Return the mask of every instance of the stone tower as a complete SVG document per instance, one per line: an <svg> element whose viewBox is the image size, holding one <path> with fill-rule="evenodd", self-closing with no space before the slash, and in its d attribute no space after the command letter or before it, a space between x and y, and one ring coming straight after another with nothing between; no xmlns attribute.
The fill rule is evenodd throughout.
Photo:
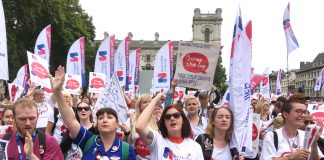
<svg viewBox="0 0 324 160"><path fill-rule="evenodd" d="M221 16L222 12L222 8L217 8L215 12L216 13L211 13L203 14L201 13L199 7L194 10L193 22L192 26L193 36L193 42L206 43L221 44L221 30L222 20L223 20Z"/></svg>

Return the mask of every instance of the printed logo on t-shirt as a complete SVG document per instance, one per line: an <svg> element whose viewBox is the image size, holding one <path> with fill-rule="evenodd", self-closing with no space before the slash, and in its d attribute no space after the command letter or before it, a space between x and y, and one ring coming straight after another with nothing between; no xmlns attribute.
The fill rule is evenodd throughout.
<svg viewBox="0 0 324 160"><path fill-rule="evenodd" d="M136 153L138 153L139 156L144 157L148 156L150 155L150 151L147 146L141 139L139 136L135 141L134 146Z"/></svg>
<svg viewBox="0 0 324 160"><path fill-rule="evenodd" d="M191 160L191 153L189 153L186 155L177 155L172 152L168 147L165 147L164 150L163 154L163 158L167 160Z"/></svg>
<svg viewBox="0 0 324 160"><path fill-rule="evenodd" d="M174 158L173 153L168 147L165 147L164 150L163 154L163 158L173 160L173 156Z"/></svg>

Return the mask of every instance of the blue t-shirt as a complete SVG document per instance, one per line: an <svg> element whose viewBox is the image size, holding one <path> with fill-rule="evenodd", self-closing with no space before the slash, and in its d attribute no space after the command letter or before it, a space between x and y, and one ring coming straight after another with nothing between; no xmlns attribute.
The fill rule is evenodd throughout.
<svg viewBox="0 0 324 160"><path fill-rule="evenodd" d="M104 146L97 136L96 135L95 141L92 145L88 150L83 156L82 159L87 160L96 160L96 156L97 156L99 152L101 156L106 156L110 159L118 159L122 160L122 141L116 136L112 146L111 147L106 153L104 147ZM93 135L90 131L81 126L79 132L77 136L72 142L76 144L82 149L80 150L84 151L86 143ZM128 160L135 160L136 155L134 150L132 146L130 144L129 146L129 155Z"/></svg>

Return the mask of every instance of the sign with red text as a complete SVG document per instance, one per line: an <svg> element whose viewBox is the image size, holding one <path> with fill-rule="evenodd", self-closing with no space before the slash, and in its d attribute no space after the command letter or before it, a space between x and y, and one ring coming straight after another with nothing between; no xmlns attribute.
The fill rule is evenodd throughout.
<svg viewBox="0 0 324 160"><path fill-rule="evenodd" d="M220 45L211 44L207 44L187 42L181 42L179 45L178 55L177 62L176 66L175 79L178 79L178 86L188 87L191 88L207 90L211 90L217 63L220 51Z"/></svg>
<svg viewBox="0 0 324 160"><path fill-rule="evenodd" d="M82 80L81 75L65 74L65 82L63 88L65 91L71 94L80 95L81 90Z"/></svg>
<svg viewBox="0 0 324 160"><path fill-rule="evenodd" d="M29 66L30 80L35 83L42 86L47 88L51 88L50 81L48 77L49 71L49 66L47 61L37 55L27 51L28 61Z"/></svg>
<svg viewBox="0 0 324 160"><path fill-rule="evenodd" d="M100 93L104 90L105 84L106 75L103 73L94 72L90 72L89 75L89 87L88 91L92 93Z"/></svg>
<svg viewBox="0 0 324 160"><path fill-rule="evenodd" d="M175 87L174 96L173 94L174 101L176 101L181 100L183 103L185 96L185 89L187 88L181 87L177 87L179 86Z"/></svg>

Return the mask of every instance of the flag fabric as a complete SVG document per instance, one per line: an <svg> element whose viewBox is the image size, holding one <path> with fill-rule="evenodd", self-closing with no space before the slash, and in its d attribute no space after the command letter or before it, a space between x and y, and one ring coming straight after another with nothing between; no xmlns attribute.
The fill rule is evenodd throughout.
<svg viewBox="0 0 324 160"><path fill-rule="evenodd" d="M278 72L277 76L276 85L276 95L278 95L278 96L282 94L281 79L281 68Z"/></svg>
<svg viewBox="0 0 324 160"><path fill-rule="evenodd" d="M125 86L125 90L128 90L128 84L129 68L128 70L129 64L129 44L130 40L128 35L124 40L121 41L118 47L114 57L114 72L116 72L118 77L119 82L121 86Z"/></svg>
<svg viewBox="0 0 324 160"><path fill-rule="evenodd" d="M7 43L6 32L5 19L4 12L3 8L2 1L0 1L0 65L0 79L4 80L8 80L9 79L8 62Z"/></svg>
<svg viewBox="0 0 324 160"><path fill-rule="evenodd" d="M225 93L224 92L223 98L221 104L223 106L230 106L230 92L228 87Z"/></svg>
<svg viewBox="0 0 324 160"><path fill-rule="evenodd" d="M20 86L21 88L25 88L26 85L28 80L28 65L26 64L20 68L18 72L16 77L12 83L13 84Z"/></svg>
<svg viewBox="0 0 324 160"><path fill-rule="evenodd" d="M234 128L231 139L230 146L232 148L236 148L240 152L245 152L250 154L254 154L252 151L252 121L253 123L252 111L250 103L251 93L250 87L251 77L251 69L252 47L252 23L253 22L249 21L243 31L242 26L241 12L239 7L234 30L230 60L230 72L229 91L231 96L230 99L230 107L233 112L234 120Z"/></svg>
<svg viewBox="0 0 324 160"><path fill-rule="evenodd" d="M114 71L114 55L115 39L115 35L111 35L113 36L108 37L102 41L99 47L97 52L95 61L94 72L99 73L104 73L106 76L106 83L109 81Z"/></svg>
<svg viewBox="0 0 324 160"><path fill-rule="evenodd" d="M287 54L291 53L294 50L299 47L299 45L296 37L295 36L290 23L290 3L288 3L288 5L284 13L283 20L283 26L286 38L287 50Z"/></svg>
<svg viewBox="0 0 324 160"><path fill-rule="evenodd" d="M85 54L84 41L84 37L81 37L73 43L69 50L67 57L66 66L66 74L80 75L82 78L82 87L85 87L86 85L85 72Z"/></svg>
<svg viewBox="0 0 324 160"><path fill-rule="evenodd" d="M319 75L316 80L315 86L314 87L314 91L318 91L321 90L323 84L324 76L323 77L324 71L324 67L319 73Z"/></svg>
<svg viewBox="0 0 324 160"><path fill-rule="evenodd" d="M155 92L162 90L167 91L170 89L172 78L173 80L173 52L174 42L168 42L163 46L161 47L156 56L154 67L153 81L154 87L154 92Z"/></svg>
<svg viewBox="0 0 324 160"><path fill-rule="evenodd" d="M50 63L50 59L51 41L51 25L48 25L42 30L38 36L38 37L35 44L34 50L34 54L36 54L47 61L49 65Z"/></svg>
<svg viewBox="0 0 324 160"><path fill-rule="evenodd" d="M271 96L270 98L270 92L269 77L269 67L265 69L263 73L263 77L264 77L261 82L260 85L260 94L262 94L262 96L266 99L270 100Z"/></svg>
<svg viewBox="0 0 324 160"><path fill-rule="evenodd" d="M129 73L128 82L129 92L131 95L135 95L136 93L137 87L135 85L139 86L138 85L138 81L139 75L138 77L139 72L140 48L135 49L137 50L132 51L129 55ZM137 84L134 83L136 82Z"/></svg>
<svg viewBox="0 0 324 160"><path fill-rule="evenodd" d="M251 85L250 83L251 89L252 90L262 81L263 81L264 78L268 78L262 75L256 74L254 74L251 80Z"/></svg>

